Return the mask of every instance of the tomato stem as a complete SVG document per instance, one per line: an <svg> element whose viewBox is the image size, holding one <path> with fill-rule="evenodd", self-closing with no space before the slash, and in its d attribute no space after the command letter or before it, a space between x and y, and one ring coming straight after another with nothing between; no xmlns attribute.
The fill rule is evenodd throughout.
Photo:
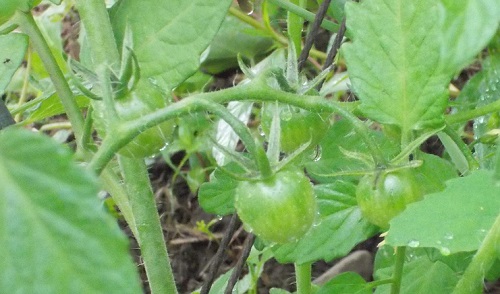
<svg viewBox="0 0 500 294"><path fill-rule="evenodd" d="M75 100L72 92L47 43L35 21L31 13L26 13L19 11L15 14L14 20L19 26L22 31L29 36L31 43L40 57L45 68L49 74L66 113L71 123L75 135L77 144L81 144L81 139L84 127L84 121L83 116Z"/></svg>
<svg viewBox="0 0 500 294"><path fill-rule="evenodd" d="M312 287L311 280L311 263L298 264L296 263L294 264L295 268L295 272L297 289L297 294L310 294L311 292Z"/></svg>
<svg viewBox="0 0 500 294"><path fill-rule="evenodd" d="M143 131L168 120L197 112L215 110L213 105L225 103L231 101L242 101L246 100L261 101L276 101L319 113L326 112L336 112L351 122L356 131L360 133L364 141L368 146L375 163L379 167L386 167L387 163L375 140L371 137L369 128L348 109L350 104L345 104L327 100L319 96L310 96L306 99L301 95L281 91L268 86L263 78L256 78L247 84L214 92L210 92L193 95L173 104L138 118L120 124L111 132L114 136L107 136L103 141L101 147L89 164L89 168L99 173L113 157L115 153ZM267 158L261 157L262 161L259 169L265 175L268 168L266 162ZM255 144L244 138L240 138L251 148ZM225 109L217 112L224 113ZM252 155L256 153L249 150ZM255 148L263 148L259 146Z"/></svg>
<svg viewBox="0 0 500 294"><path fill-rule="evenodd" d="M119 157L122 173L124 174L132 214L127 219L138 239L152 293L166 293L173 294L177 293L175 282L172 272L171 266L162 232L146 167L142 159L134 159ZM119 72L120 66L120 59L109 17L104 1L100 0L78 0L77 5L86 32L94 63L94 68L97 72L104 91L106 118L108 122L118 121L113 113L115 109L109 77L111 72ZM114 151L107 154L107 160L111 160L119 149L131 141L117 140L118 144L112 144ZM111 139L112 129L116 128L122 124L109 124L111 127L106 138ZM136 136L144 129L139 127Z"/></svg>
<svg viewBox="0 0 500 294"><path fill-rule="evenodd" d="M403 270L404 265L406 256L406 247L402 246L403 247L397 247L396 250L396 256L393 274L392 278L393 282L391 286L391 294L399 294L400 292Z"/></svg>
<svg viewBox="0 0 500 294"><path fill-rule="evenodd" d="M446 123L450 125L465 122L472 119L491 113L500 111L500 99L493 102L483 106L479 106L473 109L465 111L460 112L446 116Z"/></svg>
<svg viewBox="0 0 500 294"><path fill-rule="evenodd" d="M153 192L150 185L147 168L143 159L135 159L119 156L118 159L123 172L132 210L135 220L137 233L137 237L149 282L152 290L156 293L165 293L170 294L177 293L175 282L166 248L162 230Z"/></svg>
<svg viewBox="0 0 500 294"><path fill-rule="evenodd" d="M303 18L298 15L288 11L287 14L287 24L288 34L295 47L297 56L300 55L301 49L303 22ZM303 0L289 0L290 3L296 5L301 8L304 8L304 4L305 4Z"/></svg>

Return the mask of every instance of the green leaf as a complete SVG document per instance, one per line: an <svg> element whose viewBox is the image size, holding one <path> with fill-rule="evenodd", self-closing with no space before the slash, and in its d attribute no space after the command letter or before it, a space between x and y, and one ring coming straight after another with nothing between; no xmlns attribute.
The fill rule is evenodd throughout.
<svg viewBox="0 0 500 294"><path fill-rule="evenodd" d="M469 64L476 55L485 47L496 32L500 21L500 3L496 0L441 0L439 6L442 40L441 53L442 63L446 72L450 75L455 74L465 66Z"/></svg>
<svg viewBox="0 0 500 294"><path fill-rule="evenodd" d="M227 285L233 271L233 268L217 278L210 289L209 294L219 294L224 292L227 287ZM237 294L242 293L247 293L251 285L251 278L252 280L251 274L247 274L241 279L237 282L233 289L233 293ZM194 294L200 294L201 288L191 293Z"/></svg>
<svg viewBox="0 0 500 294"><path fill-rule="evenodd" d="M431 154L421 153L417 155L419 160L423 160L423 164L419 167L415 168L415 175L416 179L419 183L423 194L428 194L440 191L445 188L445 182L449 180L458 176L456 172L454 167L447 161L437 156Z"/></svg>
<svg viewBox="0 0 500 294"><path fill-rule="evenodd" d="M291 294L290 292L283 289L275 288L271 288L269 294Z"/></svg>
<svg viewBox="0 0 500 294"><path fill-rule="evenodd" d="M307 171L314 180L320 182L336 182L340 177L332 177L320 176L338 172L363 171L369 169L362 161L346 156L342 151L342 149L363 154L370 157L369 149L364 142L361 135L352 130L352 126L347 120L341 120L334 123L327 132L324 139L320 143L320 149L321 151L319 160L313 161L306 164ZM389 160L398 153L398 145L393 143L387 138L382 136L380 132L373 131L371 134L378 144L379 147ZM359 175L355 177L349 177L349 179L357 179Z"/></svg>
<svg viewBox="0 0 500 294"><path fill-rule="evenodd" d="M358 243L374 235L377 231L377 227L371 224L362 217L361 212L357 204L355 193L356 188L352 183L341 181L335 183L319 185L315 186L314 190L316 194L319 213L319 218L306 235L296 242L287 244L274 246L273 251L277 260L282 263L289 262L303 263L316 261L322 259L327 261L344 256Z"/></svg>
<svg viewBox="0 0 500 294"><path fill-rule="evenodd" d="M232 16L227 16L217 34L214 38L210 45L207 58L202 62L202 68L209 73L216 74L228 69L238 67L237 56L240 53L242 57L253 60L257 57L261 56L269 50L273 44L272 39L267 36L257 35L260 33L251 26Z"/></svg>
<svg viewBox="0 0 500 294"><path fill-rule="evenodd" d="M0 132L0 241L2 245L0 249L0 271L2 275L0 286L0 293L142 293L136 268L128 253L128 242L111 216L105 212L97 197L98 188L96 178L74 163L71 151L42 135L15 128L10 128Z"/></svg>
<svg viewBox="0 0 500 294"><path fill-rule="evenodd" d="M217 169L210 175L210 181L202 184L200 187L198 195L199 203L206 212L221 215L227 215L235 212L234 201L235 190L239 182L237 181L219 169ZM234 169L234 165L231 164L225 167L233 172Z"/></svg>
<svg viewBox="0 0 500 294"><path fill-rule="evenodd" d="M371 294L372 292L371 288L367 286L366 282L359 274L352 272L345 272L335 277L320 288L315 294L328 294L332 293L355 294Z"/></svg>
<svg viewBox="0 0 500 294"><path fill-rule="evenodd" d="M60 114L65 113L65 110L57 93L55 93L44 99L38 104L30 109L32 111L29 115L23 122L23 123L27 124L38 121ZM84 96L76 96L75 99L79 107L82 108L89 106L89 99Z"/></svg>
<svg viewBox="0 0 500 294"><path fill-rule="evenodd" d="M24 59L28 44L28 37L23 34L11 34L7 35L0 36L0 94L4 93L5 90L11 79Z"/></svg>
<svg viewBox="0 0 500 294"><path fill-rule="evenodd" d="M360 110L369 118L384 124L391 124L399 126L403 135L407 136L409 131L417 129L438 127L443 124L443 114L447 104L447 90L448 76L439 72L440 44L438 36L438 10L434 0L373 0L364 1L360 4L352 2L346 3L347 27L353 37L353 42L343 46L349 74L355 92L361 101Z"/></svg>
<svg viewBox="0 0 500 294"><path fill-rule="evenodd" d="M133 32L134 51L139 61L141 69L141 75L156 83L167 90L171 90L182 82L195 72L199 65L201 53L205 50L213 38L223 20L232 1L228 0L195 0L191 1L175 0L171 1L155 0L138 1L128 0L122 0L113 7L110 15L116 39L121 45L127 25Z"/></svg>
<svg viewBox="0 0 500 294"><path fill-rule="evenodd" d="M466 85L456 101L460 103L457 107L458 110L472 109L490 104L498 100L500 96L500 52L493 52L482 62L482 70L475 75ZM494 160L494 154L496 147L486 143L484 139L490 136L489 131L500 128L500 125L498 112L497 112L473 119L474 135L474 139L479 141L474 147L474 155L478 160L482 168L491 168Z"/></svg>
<svg viewBox="0 0 500 294"><path fill-rule="evenodd" d="M456 252L477 250L492 225L500 210L500 188L495 184L490 171L481 170L472 173L466 177L453 179L446 182L446 189L441 192L425 196L423 200L409 205L406 210L392 220L390 229L385 241L393 246L403 246L407 245L438 248L445 255Z"/></svg>
<svg viewBox="0 0 500 294"><path fill-rule="evenodd" d="M403 275L400 293L425 294L434 294L451 293L458 280L458 274L446 264L439 260L434 260L429 257L433 252L428 252L422 249L416 249L409 248L406 253L406 262L403 269ZM389 279L392 275L395 257L394 249L389 246L383 246L378 252L375 261L375 280ZM378 286L375 292L376 294L391 293L389 284Z"/></svg>

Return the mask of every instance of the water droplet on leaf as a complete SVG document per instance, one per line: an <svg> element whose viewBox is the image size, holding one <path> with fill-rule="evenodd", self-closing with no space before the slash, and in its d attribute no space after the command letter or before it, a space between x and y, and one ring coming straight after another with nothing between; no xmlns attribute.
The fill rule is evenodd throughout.
<svg viewBox="0 0 500 294"><path fill-rule="evenodd" d="M438 250L440 250L440 252L443 256L447 256L450 255L451 252L449 248L445 247L442 247Z"/></svg>
<svg viewBox="0 0 500 294"><path fill-rule="evenodd" d="M418 247L420 244L421 243L417 240L411 240L408 242L408 246L414 248Z"/></svg>

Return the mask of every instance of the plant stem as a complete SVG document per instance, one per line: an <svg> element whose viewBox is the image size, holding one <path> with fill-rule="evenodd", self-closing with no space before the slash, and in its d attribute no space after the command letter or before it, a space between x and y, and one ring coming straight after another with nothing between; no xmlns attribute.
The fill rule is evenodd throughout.
<svg viewBox="0 0 500 294"><path fill-rule="evenodd" d="M130 201L132 211L136 226L137 233L137 237L149 282L152 293L163 293L168 294L177 292L173 275L163 236L163 232L158 214L154 196L150 183L146 166L142 159L135 159L118 156L119 162L122 169Z"/></svg>
<svg viewBox="0 0 500 294"><path fill-rule="evenodd" d="M393 282L392 278L388 278L390 279L377 280L370 282L367 283L367 286L372 289L377 287L381 285L390 284L394 283Z"/></svg>
<svg viewBox="0 0 500 294"><path fill-rule="evenodd" d="M393 282L391 286L391 294L399 294L400 292L401 284L403 273L403 269L405 261L406 256L405 251L406 251L406 247L402 246L403 247L397 247L396 250L396 256L393 275L392 278Z"/></svg>
<svg viewBox="0 0 500 294"><path fill-rule="evenodd" d="M206 110L207 105L214 103L222 104L231 101L242 101L246 100L261 101L276 101L295 106L308 110L318 112L334 112L343 116L352 123L356 131L359 132L372 153L375 162L381 167L386 166L386 161L376 143L370 134L368 127L348 110L349 106L343 106L342 103L327 100L320 96L308 96L308 99L303 99L302 95L280 91L267 86L264 81L254 80L247 84L214 92L202 93L194 95L144 116L118 124L113 132L113 137L104 138L101 146L90 163L88 167L98 173L104 168L118 150L123 147L145 129L153 127L159 123L185 115Z"/></svg>
<svg viewBox="0 0 500 294"><path fill-rule="evenodd" d="M18 11L13 20L18 24L22 31L28 35L33 46L39 55L47 72L48 72L67 115L71 123L76 139L77 144L81 143L81 138L84 128L84 121L83 116L73 96L73 94L63 74L50 50L48 45L41 32L35 22L31 14Z"/></svg>
<svg viewBox="0 0 500 294"><path fill-rule="evenodd" d="M276 41L283 45L288 46L288 42L287 38L280 34L275 31L272 27L262 23L254 19L254 18L243 13L235 7L230 7L229 12L232 15L244 22L259 30L268 34ZM316 58L322 59L323 60L327 58L326 53L319 51L315 49L310 50L310 55ZM265 5L267 4L262 4Z"/></svg>
<svg viewBox="0 0 500 294"><path fill-rule="evenodd" d="M496 100L496 101L491 103L471 110L460 112L455 114L447 115L446 122L448 125L452 125L456 123L465 122L472 119L491 113L495 112L500 111L500 100Z"/></svg>
<svg viewBox="0 0 500 294"><path fill-rule="evenodd" d="M152 293L177 293L170 263L164 238L146 168L143 159L132 159L119 156L120 166L125 179L132 213L128 218L133 218L134 222L129 223L130 227L135 226L135 230L139 243ZM107 93L105 104L106 115L105 119L113 125L120 125L121 122L114 123L117 117L113 115L114 107L109 87L109 73L120 71L120 57L113 34L111 25L104 1L100 0L78 0L77 6L86 31L93 58L93 68L98 71L100 81ZM108 136L104 139L113 140L114 135L111 129L107 129ZM116 150L108 158L112 158Z"/></svg>
<svg viewBox="0 0 500 294"><path fill-rule="evenodd" d="M500 242L500 215L498 215L492 227L486 236L474 257L461 278L455 287L453 294L481 293L482 291L484 279L485 275L494 263L498 254L497 251L497 246Z"/></svg>
<svg viewBox="0 0 500 294"><path fill-rule="evenodd" d="M27 97L27 92L29 84L29 80L31 69L32 58L32 54L30 48L28 47L27 53L26 68L23 79L23 84L21 92L18 103L18 107L26 103ZM21 121L22 119L22 113L18 113L15 117L15 119L16 123Z"/></svg>
<svg viewBox="0 0 500 294"><path fill-rule="evenodd" d="M302 36L303 22L303 18L298 15L293 13L288 9L287 18L287 24L288 34L295 47L297 56L300 55L302 48ZM303 8L300 4L304 1L296 0L289 0L289 3L297 6Z"/></svg>
<svg viewBox="0 0 500 294"><path fill-rule="evenodd" d="M274 4L287 10L297 15L310 22L314 22L315 14L304 9L286 0L268 0L268 2ZM321 24L321 27L331 32L337 32L339 25L335 23L328 20L323 20Z"/></svg>
<svg viewBox="0 0 500 294"><path fill-rule="evenodd" d="M274 39L278 42L284 45L287 45L288 41L285 37L277 33L271 28L266 27L266 26L252 17L246 14L245 14L236 8L234 7L230 7L229 12L232 15L242 21L250 25L256 29L269 33L273 39Z"/></svg>
<svg viewBox="0 0 500 294"><path fill-rule="evenodd" d="M312 287L311 280L311 263L298 264L296 263L294 264L295 268L295 272L297 289L297 294L310 294L311 292Z"/></svg>
<svg viewBox="0 0 500 294"><path fill-rule="evenodd" d="M103 172L100 177L102 184L107 192L112 196L115 203L118 207L120 211L135 237L138 238L137 229L136 229L134 217L127 194L122 184L120 184L120 180L116 174L109 168L103 170Z"/></svg>
<svg viewBox="0 0 500 294"><path fill-rule="evenodd" d="M95 69L99 66L109 66L113 72L118 72L120 68L120 56L116 44L109 17L105 4L105 1L99 0L77 0L76 2L79 14L86 31L89 46L91 50Z"/></svg>

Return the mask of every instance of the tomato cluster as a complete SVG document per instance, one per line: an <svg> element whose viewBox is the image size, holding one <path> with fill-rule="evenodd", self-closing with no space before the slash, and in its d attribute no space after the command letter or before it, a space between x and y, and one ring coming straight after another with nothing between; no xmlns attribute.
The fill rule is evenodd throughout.
<svg viewBox="0 0 500 294"><path fill-rule="evenodd" d="M364 176L359 183L356 192L356 197L360 208L364 216L372 223L384 229L389 228L389 221L405 209L408 204L420 200L423 196L422 190L418 185L415 177L411 170L406 169L392 172L381 172Z"/></svg>
<svg viewBox="0 0 500 294"><path fill-rule="evenodd" d="M240 182L236 189L235 202L237 213L248 229L266 241L281 243L293 242L302 237L309 229L313 223L316 215L316 203L312 186L309 180L303 172L299 170L284 170L278 172L268 179L253 181L246 181Z"/></svg>

